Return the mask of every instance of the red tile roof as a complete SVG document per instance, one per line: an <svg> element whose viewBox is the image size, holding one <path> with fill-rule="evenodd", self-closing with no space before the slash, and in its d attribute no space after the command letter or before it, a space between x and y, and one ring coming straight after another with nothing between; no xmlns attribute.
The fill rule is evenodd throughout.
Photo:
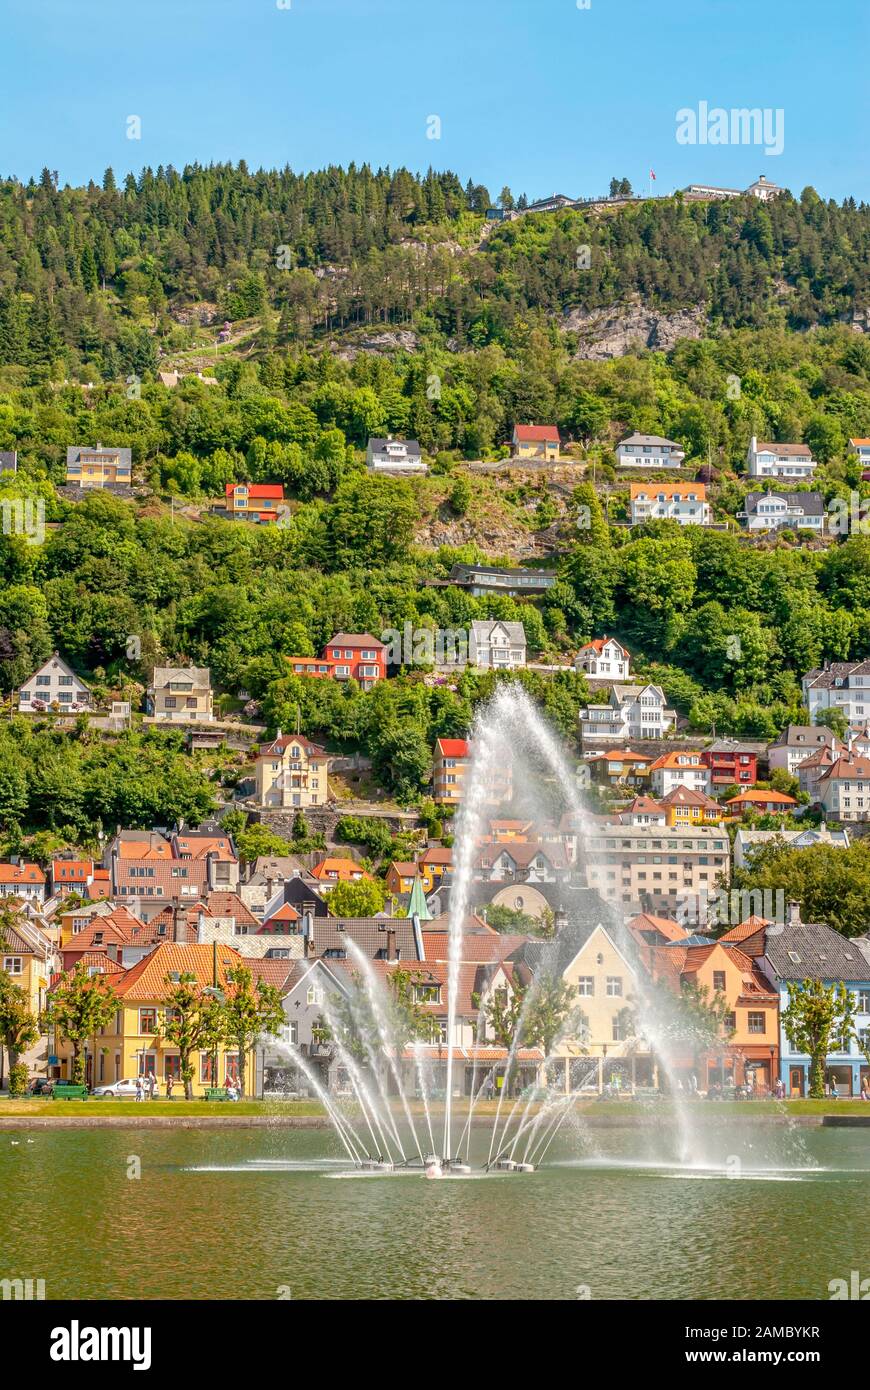
<svg viewBox="0 0 870 1390"><path fill-rule="evenodd" d="M248 499L275 500L283 500L284 496L283 485L257 484L240 484L226 483L225 488L225 494L227 498L232 497L237 487L242 486L247 488Z"/></svg>
<svg viewBox="0 0 870 1390"><path fill-rule="evenodd" d="M547 442L560 443L560 438L558 428L552 425L515 425L515 434L518 441L523 442Z"/></svg>
<svg viewBox="0 0 870 1390"><path fill-rule="evenodd" d="M454 757L467 758L469 755L469 745L467 741L463 739L453 739L439 738L436 743L438 751L442 757Z"/></svg>
<svg viewBox="0 0 870 1390"><path fill-rule="evenodd" d="M0 883L8 884L29 883L45 883L45 875L38 865L32 864L18 864L0 863Z"/></svg>
<svg viewBox="0 0 870 1390"><path fill-rule="evenodd" d="M212 986L214 955L212 944L199 944L181 945L168 942L159 946L130 969L116 987L119 994L126 999L150 1001L164 999L172 987L166 983L166 976L172 972L195 975L200 987ZM219 988L228 989L227 971L242 965L242 956L233 948L219 943L217 950L217 983Z"/></svg>

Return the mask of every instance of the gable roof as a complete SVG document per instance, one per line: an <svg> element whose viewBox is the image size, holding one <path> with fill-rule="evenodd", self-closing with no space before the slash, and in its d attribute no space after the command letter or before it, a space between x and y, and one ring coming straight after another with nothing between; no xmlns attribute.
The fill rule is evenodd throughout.
<svg viewBox="0 0 870 1390"><path fill-rule="evenodd" d="M436 748L441 757L464 758L470 757L468 741L464 739L446 738L438 738L436 742Z"/></svg>
<svg viewBox="0 0 870 1390"><path fill-rule="evenodd" d="M77 688L87 691L89 687L76 674L66 660L56 651L25 680L21 683L22 687L27 686L52 665L58 665L67 676L72 678Z"/></svg>
<svg viewBox="0 0 870 1390"><path fill-rule="evenodd" d="M558 429L555 425L522 425L516 424L514 428L514 435L519 442L552 442L557 444L561 441Z"/></svg>
<svg viewBox="0 0 870 1390"><path fill-rule="evenodd" d="M756 514L758 505L762 500L775 499L785 502L788 507L794 508L799 507L805 515L824 515L824 500L821 493L813 491L789 493L769 491L765 493L759 492L751 492L746 495L744 509L747 515Z"/></svg>
<svg viewBox="0 0 870 1390"><path fill-rule="evenodd" d="M307 738L299 734L282 734L280 729L274 740L261 746L257 758L282 755L289 746L297 745L303 749L309 760L318 761L328 761L328 756L324 749Z"/></svg>
<svg viewBox="0 0 870 1390"><path fill-rule="evenodd" d="M169 973L193 974L202 988L213 984L215 954L217 962L217 986L222 989L230 988L226 973L242 964L242 957L236 949L219 942L215 953L212 944L187 944L167 943L159 945L129 970L116 988L124 999L150 1001L164 999L172 986L166 984L165 978Z"/></svg>
<svg viewBox="0 0 870 1390"><path fill-rule="evenodd" d="M385 650L385 644L368 633L356 634L344 632L338 632L324 645L324 649L336 645L346 647L378 648Z"/></svg>
<svg viewBox="0 0 870 1390"><path fill-rule="evenodd" d="M832 981L862 981L870 979L870 959L861 948L865 944L845 937L827 925L786 922L777 934L765 933L765 955L781 979L799 981L810 976Z"/></svg>

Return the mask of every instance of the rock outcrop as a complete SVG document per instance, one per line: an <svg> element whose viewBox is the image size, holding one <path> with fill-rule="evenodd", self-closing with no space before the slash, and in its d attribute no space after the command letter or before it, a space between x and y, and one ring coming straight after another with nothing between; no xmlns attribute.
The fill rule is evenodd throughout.
<svg viewBox="0 0 870 1390"><path fill-rule="evenodd" d="M561 326L563 330L577 335L578 341L576 356L584 360L600 361L620 357L638 346L659 351L669 351L681 338L700 339L707 328L706 314L701 306L669 313L661 313L635 305L588 311L573 309L564 314Z"/></svg>

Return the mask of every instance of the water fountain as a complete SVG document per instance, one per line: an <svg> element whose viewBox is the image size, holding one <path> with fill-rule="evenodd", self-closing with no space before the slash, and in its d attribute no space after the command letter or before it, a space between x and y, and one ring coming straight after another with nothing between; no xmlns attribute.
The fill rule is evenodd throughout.
<svg viewBox="0 0 870 1390"><path fill-rule="evenodd" d="M475 1061L467 1101L454 1096L454 1065L458 988L467 920L474 911L474 862L488 818L493 813L508 769L512 770L513 805L539 825L567 812L577 833L576 886L565 894L582 905L589 931L591 909L625 955L637 957L636 946L623 924L583 882L584 844L588 818L574 775L556 736L524 689L506 682L477 713L470 739L473 753L456 826L453 879L448 923L446 1088L442 1131L439 1137L420 1043L410 1045L424 1115L415 1117L404 1091L399 1064L402 1046L398 1043L389 994L372 962L349 937L348 947L355 980L342 1009L332 1000L325 1003L326 1022L357 1105L353 1118L326 1092L297 1048L287 1045L289 1054L313 1087L355 1168L380 1171L418 1171L430 1178L481 1173L532 1174L545 1158L598 1067L592 1061L578 1083L558 1092L533 1087L526 1098L505 1106L508 1083L514 1072L528 1014L546 980L560 980L565 963L564 953L580 923L568 921L554 939L538 943L535 966L508 1052L485 1158L475 1167L470 1160L471 1131L486 1128L475 1113L482 1090ZM695 1117L699 1107L682 1098L671 1059L682 1043L661 993L640 988L633 1001L637 1036L644 1039L670 1092L669 1120L676 1162L692 1166L705 1161ZM478 1043L485 1020L482 1009L478 1023ZM574 1023L573 1014L563 1022L563 1033Z"/></svg>

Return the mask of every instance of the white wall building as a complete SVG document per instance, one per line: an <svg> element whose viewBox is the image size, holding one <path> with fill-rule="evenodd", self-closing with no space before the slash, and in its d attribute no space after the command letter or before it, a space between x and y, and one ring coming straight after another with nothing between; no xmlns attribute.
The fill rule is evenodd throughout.
<svg viewBox="0 0 870 1390"><path fill-rule="evenodd" d="M422 458L420 446L418 440L399 440L389 436L385 438L369 438L367 449L367 466L371 471L380 472L427 473L427 466Z"/></svg>
<svg viewBox="0 0 870 1390"><path fill-rule="evenodd" d="M623 467L679 469L685 457L685 452L678 443L660 436L639 434L635 433L627 437L618 444L615 451L619 465Z"/></svg>
<svg viewBox="0 0 870 1390"><path fill-rule="evenodd" d="M699 483L669 484L649 484L633 483L630 487L630 517L632 526L656 519L672 519L683 525L695 524L705 526L710 524L711 510L706 498L706 486Z"/></svg>
<svg viewBox="0 0 870 1390"><path fill-rule="evenodd" d="M848 725L858 727L864 725L870 718L870 660L860 662L846 663L826 663L824 667L809 672L802 678L802 691L811 719L815 721L820 712L833 708L842 710Z"/></svg>
<svg viewBox="0 0 870 1390"><path fill-rule="evenodd" d="M844 745L830 729L823 725L789 725L768 747L768 765L771 771L778 769L786 770L790 775L796 775L800 764L821 748L825 747L834 751L844 750Z"/></svg>
<svg viewBox="0 0 870 1390"><path fill-rule="evenodd" d="M748 531L761 531L789 527L814 531L820 534L824 531L826 514L822 494L818 492L778 493L770 491L764 493L748 493L742 510L736 514L737 520L743 522Z"/></svg>
<svg viewBox="0 0 870 1390"><path fill-rule="evenodd" d="M43 711L55 705L65 711L76 712L88 709L91 702L89 689L74 673L68 664L56 653L19 688L19 709L22 713Z"/></svg>
<svg viewBox="0 0 870 1390"><path fill-rule="evenodd" d="M473 664L489 669L522 668L526 663L526 638L523 623L496 620L492 621L475 621L471 623L470 659Z"/></svg>
<svg viewBox="0 0 870 1390"><path fill-rule="evenodd" d="M667 708L664 694L661 688L652 684L643 686L617 684L611 689L609 701L604 704L591 704L579 712L581 732L584 743L606 740L618 740L663 737L676 722L676 711Z"/></svg>
<svg viewBox="0 0 870 1390"><path fill-rule="evenodd" d="M759 442L754 435L750 442L747 455L748 475L753 478L771 477L798 481L812 479L816 464L807 445L791 443Z"/></svg>
<svg viewBox="0 0 870 1390"><path fill-rule="evenodd" d="M598 679L626 681L630 674L630 653L616 639L607 636L592 640L579 649L575 657L574 666L576 670Z"/></svg>

